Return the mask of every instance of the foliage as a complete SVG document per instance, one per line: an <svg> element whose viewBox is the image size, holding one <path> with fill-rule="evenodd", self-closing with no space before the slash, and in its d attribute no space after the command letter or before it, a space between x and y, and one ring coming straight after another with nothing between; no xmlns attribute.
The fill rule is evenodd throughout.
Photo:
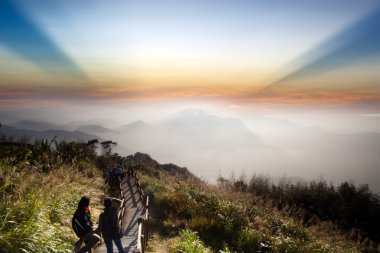
<svg viewBox="0 0 380 253"><path fill-rule="evenodd" d="M210 250L204 246L203 242L200 240L196 232L193 232L189 230L185 230L180 233L180 235L179 240L172 246L170 252L195 253L206 253L210 252Z"/></svg>
<svg viewBox="0 0 380 253"><path fill-rule="evenodd" d="M240 234L239 232L238 244L240 247L240 251L243 252L256 252L260 250L261 249L261 245L260 245L263 240L263 238L262 233L257 230L250 228L245 228Z"/></svg>
<svg viewBox="0 0 380 253"><path fill-rule="evenodd" d="M76 237L71 227L71 218L77 206L78 200L84 195L91 193L91 197L104 195L104 183L101 177L101 171L94 165L98 157L96 152L98 140L92 140L88 142L70 142L62 141L58 143L55 139L51 140L38 140L32 145L23 140L15 143L12 138L1 136L0 145L0 246L1 252L71 252Z"/></svg>
<svg viewBox="0 0 380 253"><path fill-rule="evenodd" d="M291 215L297 215L302 219L304 223L312 223L315 216L322 221L327 220L332 221L346 229L355 228L363 231L360 233L365 237L367 236L376 242L380 242L380 232L378 228L380 227L380 200L378 195L372 193L369 189L368 185L362 185L358 187L351 183L347 182L343 182L336 188L332 185L322 180L300 183L292 183L283 179L279 185L271 185L269 179L262 176L253 175L248 184L243 180L234 181L221 178L218 181L221 188L229 188L238 191L250 192L255 196L260 196L272 201L278 209L282 209L293 206Z"/></svg>
<svg viewBox="0 0 380 253"><path fill-rule="evenodd" d="M270 248L272 252L339 252L350 251L355 252L355 248L348 244L341 247L314 237L306 228L294 219L282 215L274 209L268 208L258 202L249 194L242 194L232 191L218 189L199 181L189 179L178 181L176 177L160 170L160 173L144 173L141 180L143 189L150 197L150 203L152 218L155 222L161 221L160 231L165 235L174 236L178 234L182 235L183 230L196 232L205 245L215 252L257 252L266 247Z"/></svg>
<svg viewBox="0 0 380 253"><path fill-rule="evenodd" d="M37 167L43 172L48 172L65 164L73 165L79 162L93 162L97 157L96 151L98 140L96 139L85 142L68 142L64 141L58 142L54 139L50 141L45 139L36 141L33 145L24 140L16 142L2 138L0 145L0 159L4 159L8 161L13 165L21 164L22 163Z"/></svg>
<svg viewBox="0 0 380 253"><path fill-rule="evenodd" d="M10 165L3 161L0 169L2 181L0 189L1 196L0 207L0 247L3 252L69 252L76 237L71 228L71 218L76 208L78 199L91 187L90 181L86 179L82 180L85 176L73 168L65 167L58 168L54 172L47 174L36 171L25 170L20 166L15 167Z"/></svg>

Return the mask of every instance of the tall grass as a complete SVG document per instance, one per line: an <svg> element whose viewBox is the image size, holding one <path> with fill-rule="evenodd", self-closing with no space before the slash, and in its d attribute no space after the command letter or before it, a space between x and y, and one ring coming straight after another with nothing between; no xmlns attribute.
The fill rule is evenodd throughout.
<svg viewBox="0 0 380 253"><path fill-rule="evenodd" d="M181 232L181 233L178 241L171 246L170 252L175 253L209 253L212 251L211 250L205 247L203 242L198 237L197 233L190 230L185 230Z"/></svg>
<svg viewBox="0 0 380 253"><path fill-rule="evenodd" d="M360 242L364 244L369 239L375 243L380 243L380 199L379 195L372 192L367 184L363 185L357 186L350 182L344 182L336 187L330 183L322 179L305 182L300 182L294 183L285 178L281 179L278 185L272 184L269 178L262 175L254 174L248 182L242 176L239 180L231 179L230 180L220 177L218 181L220 188L249 193L255 197L260 197L272 202L273 205L279 209L284 210L291 206L293 211L292 215L297 216L305 223L313 224L317 218L322 221L332 221L341 228L345 230L355 229L360 233L362 238Z"/></svg>
<svg viewBox="0 0 380 253"><path fill-rule="evenodd" d="M150 197L153 218L162 221L161 232L167 235L174 235L179 232L181 240L183 246L195 247L192 242L198 245L203 245L200 240L204 242L205 247L209 247L213 252L221 252L229 249L234 252L256 252L261 250L264 245L268 245L273 252L356 252L356 248L348 242L343 242L343 246L335 244L335 242L327 241L322 238L318 238L320 234L314 234L297 220L283 215L275 209L254 199L248 194L220 190L204 183L192 181L178 181L173 177L160 173L157 178L149 176L142 176L142 186L144 190ZM188 229L197 233L197 237L187 231L180 233L184 229ZM197 251L185 251L189 252L199 252Z"/></svg>
<svg viewBox="0 0 380 253"><path fill-rule="evenodd" d="M77 202L83 194L87 193L91 187L90 181L85 177L84 173L69 167L62 167L50 173L42 173L35 171L26 170L19 167L13 167L3 162L0 165L0 191L1 195L0 210L0 251L8 253L19 252L71 252L73 243L76 239L71 227L71 218L77 206Z"/></svg>
<svg viewBox="0 0 380 253"><path fill-rule="evenodd" d="M57 196L50 196L50 194L45 194L41 195L36 192L32 192L14 202L6 202L1 204L0 210L1 214L0 223L0 246L4 252L68 252L71 245L72 239L70 231L63 227L60 221L63 217L57 217L56 211L63 213L69 210L57 210L58 207L45 205L46 199L57 201ZM68 209L72 212L72 208Z"/></svg>

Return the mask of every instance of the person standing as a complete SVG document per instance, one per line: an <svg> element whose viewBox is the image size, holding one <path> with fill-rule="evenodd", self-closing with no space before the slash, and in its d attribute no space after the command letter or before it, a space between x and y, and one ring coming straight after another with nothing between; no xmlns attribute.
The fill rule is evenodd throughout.
<svg viewBox="0 0 380 253"><path fill-rule="evenodd" d="M86 196L83 196L78 203L78 207L72 218L72 226L76 235L81 239L75 243L75 247L74 252L84 253L87 252L91 252L91 249L100 241L100 237L95 233L91 219L91 214L89 208L90 202L90 198ZM78 251L83 241L86 245Z"/></svg>
<svg viewBox="0 0 380 253"><path fill-rule="evenodd" d="M107 249L107 253L113 253L113 245L112 241L114 242L117 248L119 253L124 253L123 247L121 242L122 232L119 225L118 218L118 212L116 207L112 206L112 198L104 198L104 208L105 206L104 212L100 214L99 219L99 226L98 228L101 233Z"/></svg>

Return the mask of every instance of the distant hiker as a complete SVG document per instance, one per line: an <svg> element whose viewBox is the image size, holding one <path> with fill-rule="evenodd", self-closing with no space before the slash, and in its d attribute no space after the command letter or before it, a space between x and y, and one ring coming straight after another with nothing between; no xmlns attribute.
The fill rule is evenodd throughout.
<svg viewBox="0 0 380 253"><path fill-rule="evenodd" d="M100 241L100 237L96 234L93 228L93 224L91 220L91 215L89 210L90 200L87 196L83 196L79 202L78 207L72 218L72 226L76 235L81 239L75 243L75 247L74 252L84 253L87 252L92 252L91 249ZM85 242L85 246L79 250L81 246L82 242Z"/></svg>
<svg viewBox="0 0 380 253"><path fill-rule="evenodd" d="M125 172L123 167L121 166L119 166L114 169L114 173L118 176L121 176L123 178L125 176Z"/></svg>
<svg viewBox="0 0 380 253"><path fill-rule="evenodd" d="M120 205L121 201L117 199L113 198L104 198L104 208L105 206L104 212L100 214L99 219L99 225L98 229L101 233L107 248L107 253L113 253L113 245L112 241L114 242L117 248L119 253L124 253L123 247L120 238L122 237L123 233L119 225L118 218L118 208L112 205L112 201L116 202Z"/></svg>
<svg viewBox="0 0 380 253"><path fill-rule="evenodd" d="M110 182L113 170L113 168L111 167L106 167L103 171L104 176L106 180L106 182Z"/></svg>

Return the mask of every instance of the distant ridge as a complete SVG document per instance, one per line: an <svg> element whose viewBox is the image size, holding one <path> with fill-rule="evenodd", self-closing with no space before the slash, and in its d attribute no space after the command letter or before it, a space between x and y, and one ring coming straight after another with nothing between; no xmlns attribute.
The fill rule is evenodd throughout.
<svg viewBox="0 0 380 253"><path fill-rule="evenodd" d="M201 110L188 109L181 112L174 117L161 124L157 127L174 141L179 145L185 146L190 144L195 147L199 146L218 149L223 148L227 150L235 150L243 148L265 148L268 146L253 132L239 119L230 117L220 117L208 114ZM182 141L183 136L187 136L191 138Z"/></svg>
<svg viewBox="0 0 380 253"><path fill-rule="evenodd" d="M21 129L37 130L41 131L46 130L64 130L66 129L62 126L46 122L30 120L21 120L14 123L10 124L10 126Z"/></svg>
<svg viewBox="0 0 380 253"><path fill-rule="evenodd" d="M99 125L93 124L87 124L89 125L84 125L80 126L76 129L77 131L84 132L92 134L102 134L107 133L114 132L114 131Z"/></svg>
<svg viewBox="0 0 380 253"><path fill-rule="evenodd" d="M141 120L139 120L122 126L115 129L114 130L119 132L132 131L137 131L146 130L151 128L152 127L145 122Z"/></svg>
<svg viewBox="0 0 380 253"><path fill-rule="evenodd" d="M37 140L46 139L52 140L55 136L59 142L59 140L72 141L87 141L93 139L98 139L98 136L78 131L53 130L37 131L39 130L20 129L15 127L3 125L0 129L0 134L4 134L4 135L12 137L15 141L25 139L29 142L33 142Z"/></svg>

